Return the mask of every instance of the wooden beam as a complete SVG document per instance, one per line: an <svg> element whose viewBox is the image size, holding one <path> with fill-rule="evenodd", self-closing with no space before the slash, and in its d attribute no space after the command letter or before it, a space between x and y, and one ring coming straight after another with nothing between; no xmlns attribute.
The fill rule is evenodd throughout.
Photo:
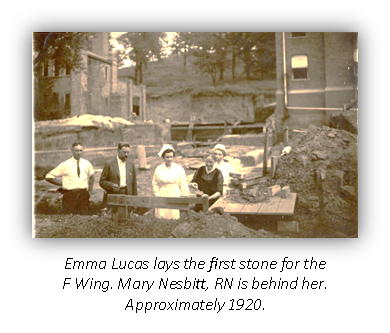
<svg viewBox="0 0 390 333"><path fill-rule="evenodd" d="M285 127L284 138L284 145L287 146L288 146L289 138L289 131L288 126Z"/></svg>
<svg viewBox="0 0 390 333"><path fill-rule="evenodd" d="M271 178L274 178L275 176L277 163L278 163L279 156L272 156L271 159Z"/></svg>
<svg viewBox="0 0 390 333"><path fill-rule="evenodd" d="M267 173L267 169L268 151L268 130L266 126L264 128L264 135L265 133L264 141L264 145L263 162L263 175L264 177Z"/></svg>
<svg viewBox="0 0 390 333"><path fill-rule="evenodd" d="M189 199L196 201L193 203L202 203L201 198L172 198L162 197L142 196L138 196L109 194L107 197L107 205L124 206L144 207L149 208L164 208L168 209L189 210L189 203L185 201Z"/></svg>
<svg viewBox="0 0 390 333"><path fill-rule="evenodd" d="M219 142L223 137L223 136L227 135L226 131L229 131L227 132L232 133L233 128L234 128L243 120L241 119L240 119L229 128L228 127L226 122L225 120L224 130L224 134L223 134L215 140L215 142Z"/></svg>

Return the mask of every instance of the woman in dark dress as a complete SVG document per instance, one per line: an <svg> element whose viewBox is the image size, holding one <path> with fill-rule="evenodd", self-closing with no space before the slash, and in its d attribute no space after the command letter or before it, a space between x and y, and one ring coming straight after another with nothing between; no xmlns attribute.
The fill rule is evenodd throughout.
<svg viewBox="0 0 390 333"><path fill-rule="evenodd" d="M213 154L207 154L205 157L205 165L200 167L195 173L192 180L189 184L189 186L203 192L205 194L209 195L209 206L213 205L222 194L223 192L223 176L221 171L215 166L216 161ZM194 209L197 212L201 210L202 206L197 204Z"/></svg>

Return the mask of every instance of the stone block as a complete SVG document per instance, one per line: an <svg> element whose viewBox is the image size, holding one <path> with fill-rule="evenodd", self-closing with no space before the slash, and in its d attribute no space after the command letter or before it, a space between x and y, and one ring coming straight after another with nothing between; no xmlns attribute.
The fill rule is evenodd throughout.
<svg viewBox="0 0 390 333"><path fill-rule="evenodd" d="M267 188L267 192L269 197L275 196L277 194L281 191L281 189L280 185L275 185Z"/></svg>
<svg viewBox="0 0 390 333"><path fill-rule="evenodd" d="M281 190L281 198L288 198L290 194L290 186L284 186Z"/></svg>

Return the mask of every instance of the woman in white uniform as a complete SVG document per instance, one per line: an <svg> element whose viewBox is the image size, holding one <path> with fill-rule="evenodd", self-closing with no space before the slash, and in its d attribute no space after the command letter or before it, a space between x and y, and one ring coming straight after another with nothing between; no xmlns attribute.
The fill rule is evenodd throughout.
<svg viewBox="0 0 390 333"><path fill-rule="evenodd" d="M175 151L171 145L164 145L158 155L164 159L164 163L156 167L152 182L154 194L157 196L168 197L184 197L189 196L189 191L184 168L172 161L175 156ZM155 208L155 217L167 219L180 219L180 211L178 210Z"/></svg>
<svg viewBox="0 0 390 333"><path fill-rule="evenodd" d="M215 166L221 171L224 179L223 184L223 194L226 195L228 191L229 187L230 179L231 178L229 175L230 172L234 173L235 171L232 165L231 165L223 160L226 155L227 155L225 146L221 144L217 144L214 148L214 153L216 158L216 162Z"/></svg>

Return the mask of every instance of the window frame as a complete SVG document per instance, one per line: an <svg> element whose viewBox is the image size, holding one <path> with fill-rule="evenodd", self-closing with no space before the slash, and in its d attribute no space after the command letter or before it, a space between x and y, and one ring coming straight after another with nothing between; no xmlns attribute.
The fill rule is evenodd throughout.
<svg viewBox="0 0 390 333"><path fill-rule="evenodd" d="M309 60L307 54L297 54L292 56L291 57L291 62L290 67L291 65L292 79L293 81L297 81L310 80L308 73L309 74L308 68L309 70ZM307 67L303 67L301 68L306 68L306 78L295 78L294 71L294 69L300 69L298 68L293 68L292 64L294 56L295 57L302 57L302 56L306 57Z"/></svg>

